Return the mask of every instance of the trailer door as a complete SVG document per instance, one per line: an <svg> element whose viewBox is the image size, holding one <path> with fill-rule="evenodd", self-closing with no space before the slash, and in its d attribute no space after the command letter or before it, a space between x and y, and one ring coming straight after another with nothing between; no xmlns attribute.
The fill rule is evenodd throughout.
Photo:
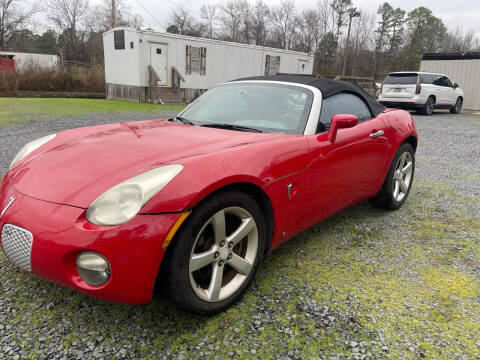
<svg viewBox="0 0 480 360"><path fill-rule="evenodd" d="M162 86L163 85L167 85L167 50L168 48L166 44L159 44L151 43L151 65L156 72L160 79L158 85Z"/></svg>
<svg viewBox="0 0 480 360"><path fill-rule="evenodd" d="M300 59L298 61L298 74L303 74L307 73L308 67L308 61Z"/></svg>

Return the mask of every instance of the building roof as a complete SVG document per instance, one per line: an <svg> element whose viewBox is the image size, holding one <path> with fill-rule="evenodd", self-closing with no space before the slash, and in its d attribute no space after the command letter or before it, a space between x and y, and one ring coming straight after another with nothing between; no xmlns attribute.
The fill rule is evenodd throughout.
<svg viewBox="0 0 480 360"><path fill-rule="evenodd" d="M12 56L19 55L38 56L59 56L56 54L49 54L39 53L25 52L17 51L1 50L0 53L2 55L14 55Z"/></svg>
<svg viewBox="0 0 480 360"><path fill-rule="evenodd" d="M291 54L295 54L301 56L307 56L312 58L315 56L312 54L291 50L285 49L275 48L258 45L249 44L213 39L204 38L172 33L160 32L149 29L147 30L136 29L131 27L118 27L109 30L103 33L103 36L117 30L125 30L144 35L148 35L165 37L181 39L198 42L209 43L248 48L253 48L262 49L265 51L277 52Z"/></svg>
<svg viewBox="0 0 480 360"><path fill-rule="evenodd" d="M344 92L352 93L362 98L368 105L373 115L377 116L386 108L364 90L358 86L350 82L334 80L308 75L276 75L274 76L258 76L238 79L234 81L276 81L302 84L317 88L321 91L323 98L327 98L336 94Z"/></svg>
<svg viewBox="0 0 480 360"><path fill-rule="evenodd" d="M469 53L427 53L423 54L422 60L467 60L480 59L480 53L476 52L473 52Z"/></svg>
<svg viewBox="0 0 480 360"><path fill-rule="evenodd" d="M389 75L396 74L410 74L414 75L421 74L427 74L440 75L444 75L439 73L434 72L422 71L397 71L395 72L390 72Z"/></svg>

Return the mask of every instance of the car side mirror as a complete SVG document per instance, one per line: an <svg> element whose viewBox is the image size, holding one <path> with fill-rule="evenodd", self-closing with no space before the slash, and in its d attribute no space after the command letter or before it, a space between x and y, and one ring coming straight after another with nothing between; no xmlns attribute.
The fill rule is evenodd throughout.
<svg viewBox="0 0 480 360"><path fill-rule="evenodd" d="M454 89L458 88L459 86L459 84L457 83L454 84Z"/></svg>
<svg viewBox="0 0 480 360"><path fill-rule="evenodd" d="M357 125L359 121L358 117L354 115L346 114L337 114L332 117L330 128L328 134L328 138L331 143L334 143L336 139L337 131L344 128L351 128Z"/></svg>

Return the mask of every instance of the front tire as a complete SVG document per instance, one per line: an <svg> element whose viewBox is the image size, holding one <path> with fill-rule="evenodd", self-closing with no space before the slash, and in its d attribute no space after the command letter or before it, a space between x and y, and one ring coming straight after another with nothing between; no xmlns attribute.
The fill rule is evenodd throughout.
<svg viewBox="0 0 480 360"><path fill-rule="evenodd" d="M463 105L463 99L459 97L456 102L453 108L450 109L450 112L453 114L459 114L461 112Z"/></svg>
<svg viewBox="0 0 480 360"><path fill-rule="evenodd" d="M421 113L428 116L432 114L434 112L435 106L435 98L432 96L430 96L427 100L423 107L421 109Z"/></svg>
<svg viewBox="0 0 480 360"><path fill-rule="evenodd" d="M407 199L413 183L415 167L415 154L412 146L408 143L404 143L398 150L391 164L390 168L380 191L374 199L372 199L373 203L379 207L391 210L395 210L400 209Z"/></svg>
<svg viewBox="0 0 480 360"><path fill-rule="evenodd" d="M182 228L176 236L165 257L162 276L166 295L178 306L196 313L206 315L220 312L236 301L249 286L263 257L266 241L266 227L262 213L257 203L247 194L236 191L229 191L214 196L196 207Z"/></svg>

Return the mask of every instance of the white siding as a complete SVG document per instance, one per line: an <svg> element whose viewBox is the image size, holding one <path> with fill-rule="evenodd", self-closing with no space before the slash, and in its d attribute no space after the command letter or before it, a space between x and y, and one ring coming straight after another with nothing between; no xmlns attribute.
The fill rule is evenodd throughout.
<svg viewBox="0 0 480 360"><path fill-rule="evenodd" d="M104 39L105 71L106 83L136 86L140 86L139 51L139 39L136 31L125 29L125 49L115 49L114 44L114 35L113 30L104 34ZM133 42L134 46L132 50L130 47L130 42Z"/></svg>
<svg viewBox="0 0 480 360"><path fill-rule="evenodd" d="M218 84L238 78L250 76L264 75L265 63L265 55L281 56L280 67L280 73L298 73L300 59L306 64L304 74L312 74L313 68L313 55L291 51L274 49L242 44L238 44L212 40L195 38L178 35L147 32L138 32L132 29L125 29L126 50L114 50L113 30L104 34L106 83L148 87L148 66L150 62L150 44L155 43L168 44L167 75L171 76L171 66L176 67L186 81L181 84L181 88L200 89L208 89ZM194 74L186 74L186 45L206 48L206 75ZM130 50L130 41L134 41L134 50ZM168 79L168 84L171 85L171 79ZM134 69L137 69L136 75Z"/></svg>
<svg viewBox="0 0 480 360"><path fill-rule="evenodd" d="M480 110L480 94L478 91L478 85L480 78L480 60L476 59L477 60L423 60L421 63L420 71L433 72L444 74L448 76L453 83L458 83L463 90L465 95L463 108L470 110Z"/></svg>

